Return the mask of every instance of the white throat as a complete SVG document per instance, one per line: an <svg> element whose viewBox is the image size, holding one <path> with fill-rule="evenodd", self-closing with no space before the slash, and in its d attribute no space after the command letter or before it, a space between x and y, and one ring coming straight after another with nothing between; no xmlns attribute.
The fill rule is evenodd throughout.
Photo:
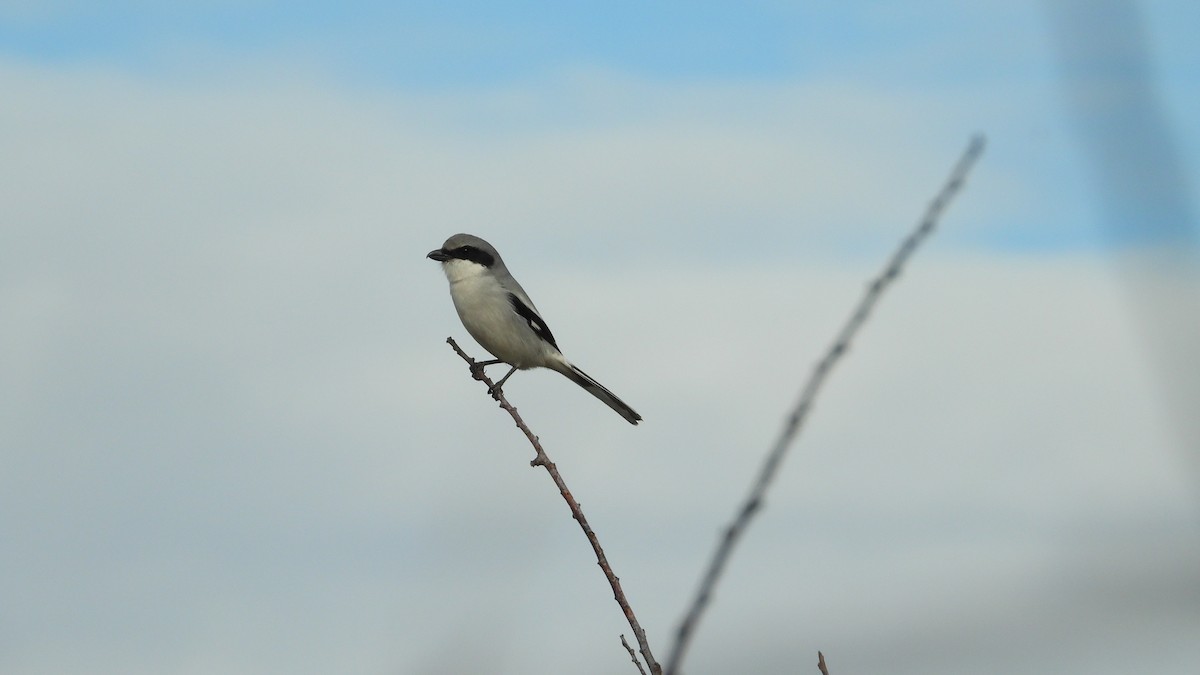
<svg viewBox="0 0 1200 675"><path fill-rule="evenodd" d="M450 284L454 284L458 282L487 275L489 270L476 262L453 258L442 262L443 270Z"/></svg>

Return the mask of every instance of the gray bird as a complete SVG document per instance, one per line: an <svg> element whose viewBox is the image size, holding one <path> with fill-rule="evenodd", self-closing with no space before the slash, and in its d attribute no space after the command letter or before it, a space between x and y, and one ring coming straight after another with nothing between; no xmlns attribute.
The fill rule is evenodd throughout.
<svg viewBox="0 0 1200 675"><path fill-rule="evenodd" d="M478 364L482 366L506 363L512 366L511 370L493 386L498 390L516 370L544 367L561 373L603 402L635 426L643 418L610 391L563 357L549 328L524 290L509 272L497 251L485 240L469 234L457 234L448 238L441 248L427 254L428 258L440 262L449 282L451 297L461 321L472 337L497 359Z"/></svg>

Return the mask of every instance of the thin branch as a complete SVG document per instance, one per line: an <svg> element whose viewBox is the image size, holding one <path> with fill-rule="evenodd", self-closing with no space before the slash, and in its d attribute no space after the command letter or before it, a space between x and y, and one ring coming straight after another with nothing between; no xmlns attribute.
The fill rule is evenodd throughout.
<svg viewBox="0 0 1200 675"><path fill-rule="evenodd" d="M549 459L537 438L523 420L515 407L507 401L502 390L492 391L491 395L513 419L519 429L525 434L535 451L535 457L529 464L534 467L541 466L548 472L567 504L574 518L579 524L592 547L598 563L606 577L639 645L639 651L653 675L661 675L662 668L653 657L645 633L637 619L622 589L619 579L612 570L598 539L553 462ZM457 354L467 362L470 367L473 378L486 383L491 391L493 383L478 364L462 350L451 337L446 340Z"/></svg>
<svg viewBox="0 0 1200 675"><path fill-rule="evenodd" d="M645 671L640 661L638 660L637 655L626 640L625 636L621 633L620 638L622 644L629 654L632 661L635 665L641 675L646 675Z"/></svg>
<svg viewBox="0 0 1200 675"><path fill-rule="evenodd" d="M818 651L818 669L822 675L830 675L826 665L824 656L822 652Z"/></svg>
<svg viewBox="0 0 1200 675"><path fill-rule="evenodd" d="M832 368L847 352L852 341L869 316L884 291L900 274L905 264L917 248L933 231L943 211L962 186L969 171L982 152L984 145L983 136L975 136L971 141L939 193L930 204L916 229L908 235L891 257L882 271L869 285L866 292L824 356L815 366L781 432L763 464L751 490L733 520L724 531L691 605L679 627L665 667L666 675L675 675L695 633L696 628L736 544L746 531L752 518L762 506L765 495L775 477L788 449L800 430Z"/></svg>

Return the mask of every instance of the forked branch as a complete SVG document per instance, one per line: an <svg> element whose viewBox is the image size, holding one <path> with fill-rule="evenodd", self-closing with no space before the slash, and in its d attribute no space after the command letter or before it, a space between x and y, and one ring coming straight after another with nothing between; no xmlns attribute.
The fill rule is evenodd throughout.
<svg viewBox="0 0 1200 675"><path fill-rule="evenodd" d="M662 671L660 664L654 660L645 633L637 619L622 589L619 578L615 575L597 538L580 507L565 483L555 464L549 459L539 441L518 413L517 409L506 400L502 390L493 390L493 383L476 361L465 353L451 337L446 340L457 354L467 362L474 378L487 384L492 396L511 417L530 442L535 452L535 458L529 463L535 467L540 466L546 469L570 509L572 516L579 524L594 551L600 566L614 593L614 597L624 614L639 646L639 650L652 675L661 675Z"/></svg>

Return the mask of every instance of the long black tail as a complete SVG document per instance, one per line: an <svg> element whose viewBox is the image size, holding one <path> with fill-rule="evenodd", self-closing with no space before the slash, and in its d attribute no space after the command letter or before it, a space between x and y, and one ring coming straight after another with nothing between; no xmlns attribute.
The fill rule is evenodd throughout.
<svg viewBox="0 0 1200 675"><path fill-rule="evenodd" d="M643 419L639 414L610 391L590 376L572 364L567 363L562 369L555 368L560 372L614 410L630 423L635 425Z"/></svg>

